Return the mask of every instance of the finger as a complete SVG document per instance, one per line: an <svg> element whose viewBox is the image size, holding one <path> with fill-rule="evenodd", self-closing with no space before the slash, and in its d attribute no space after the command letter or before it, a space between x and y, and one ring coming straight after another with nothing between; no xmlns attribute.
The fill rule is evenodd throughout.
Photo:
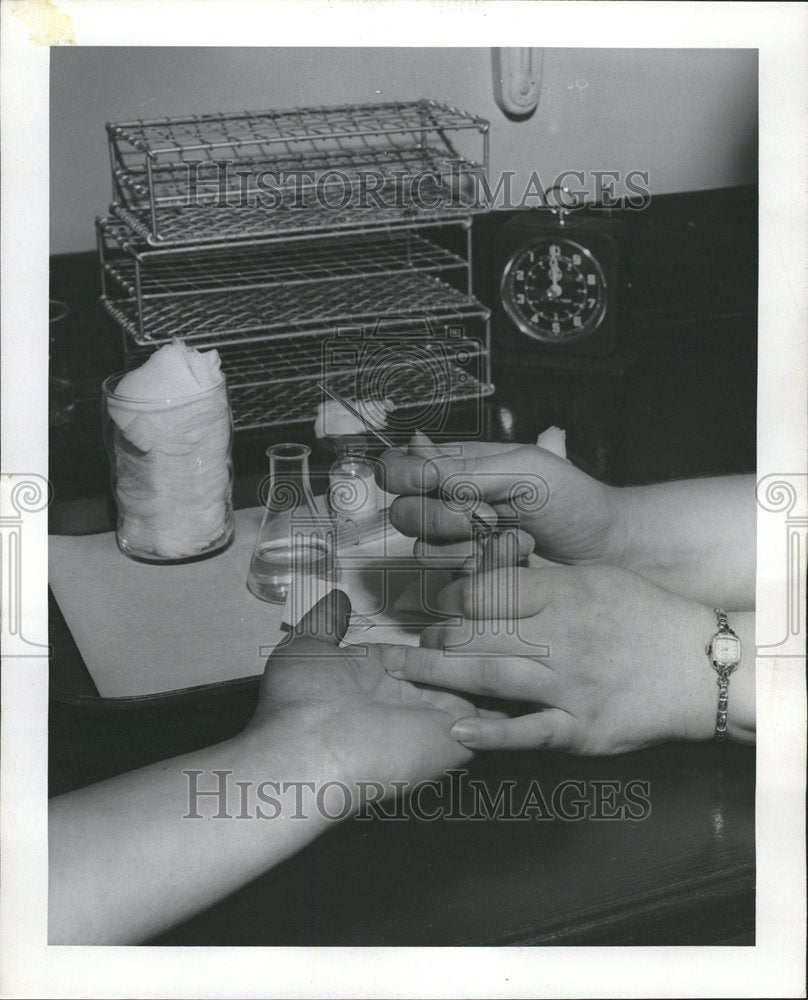
<svg viewBox="0 0 808 1000"><path fill-rule="evenodd" d="M406 452L400 448L390 449L382 454L376 469L377 483L388 492L400 495L417 495L431 492L437 488L440 478L450 466L452 459L445 456L424 436L415 432Z"/></svg>
<svg viewBox="0 0 808 1000"><path fill-rule="evenodd" d="M568 470L568 463L543 449L533 446L523 446L490 454L478 455L465 452L460 460L456 460L452 474L441 482L441 489L450 495L475 495L491 504L499 503L507 506L511 517L527 513L534 514L545 505L549 497L549 481L555 482L559 465Z"/></svg>
<svg viewBox="0 0 808 1000"><path fill-rule="evenodd" d="M448 617L439 624L429 626L422 631L420 638L420 647L449 652L454 655L507 656L527 657L545 662L547 666L558 672L555 663L550 660L554 646L552 637L544 634L538 635L533 619L475 620L464 618Z"/></svg>
<svg viewBox="0 0 808 1000"><path fill-rule="evenodd" d="M484 696L544 703L553 703L558 694L559 678L543 664L527 658L488 656L455 656L438 650L407 646L390 646L382 652L382 663L388 674L399 679Z"/></svg>
<svg viewBox="0 0 808 1000"><path fill-rule="evenodd" d="M440 544L469 540L473 535L470 515L463 503L421 496L398 496L391 505L390 518L394 527L405 536L421 538L430 543ZM488 524L494 527L497 523L497 518L493 510L485 504L475 505L475 512Z"/></svg>
<svg viewBox="0 0 808 1000"><path fill-rule="evenodd" d="M476 750L496 750L545 749L575 753L581 745L582 728L577 719L560 709L550 708L537 713L504 720L474 718L460 719L452 728L451 735L463 745Z"/></svg>
<svg viewBox="0 0 808 1000"><path fill-rule="evenodd" d="M418 538L414 545L413 552L416 559L424 565L431 566L444 566L454 568L463 568L468 559L470 571L476 571L482 554L482 545L471 540L441 544L433 544ZM531 535L520 530L508 529L515 541L518 550L512 556L514 562L520 563L533 552L534 541Z"/></svg>
<svg viewBox="0 0 808 1000"><path fill-rule="evenodd" d="M445 713L450 716L453 722L468 715L470 705L466 696L443 689L429 686L413 686L410 690L414 696L418 697L424 703Z"/></svg>
<svg viewBox="0 0 808 1000"><path fill-rule="evenodd" d="M415 559L424 566L432 568L443 568L457 570L463 569L467 561L471 559L476 559L477 546L471 540L443 545L437 545L426 543L419 539L414 543L413 552Z"/></svg>
<svg viewBox="0 0 808 1000"><path fill-rule="evenodd" d="M382 454L376 467L376 476L378 484L389 492L400 495L415 495L429 493L436 489L442 475L463 471L468 463L493 462L496 469L505 456L519 452L527 453L539 450L519 445L511 445L489 442L454 442L435 446L422 434L415 432L406 451L400 448L390 449ZM521 462L505 462L512 478L514 470L524 466L524 457Z"/></svg>
<svg viewBox="0 0 808 1000"><path fill-rule="evenodd" d="M479 547L480 551L479 572L493 572L501 568L517 565L520 559L520 553L519 536L516 530L511 528L500 531L495 531L488 536L481 536Z"/></svg>
<svg viewBox="0 0 808 1000"><path fill-rule="evenodd" d="M487 573L478 573L450 582L436 598L436 609L444 614L459 616L463 618L484 619L525 618L535 616L545 609L560 583L562 574L566 575L564 568L535 569L512 565Z"/></svg>
<svg viewBox="0 0 808 1000"><path fill-rule="evenodd" d="M469 440L471 441L453 442L444 447L452 452L461 448L465 457L483 457L517 450L524 447L524 444L518 443L510 443L487 441L479 441Z"/></svg>
<svg viewBox="0 0 808 1000"><path fill-rule="evenodd" d="M292 642L297 638L314 638L335 646L339 646L347 630L352 608L350 600L342 590L335 588L326 595L302 617L299 623L291 629L287 642Z"/></svg>
<svg viewBox="0 0 808 1000"><path fill-rule="evenodd" d="M531 535L516 528L505 528L497 530L488 537L481 535L472 555L465 560L462 569L466 575L483 572L489 572L512 565L525 565L528 558L533 552L536 543Z"/></svg>
<svg viewBox="0 0 808 1000"><path fill-rule="evenodd" d="M497 516L498 520L504 521L513 520L516 515L512 506L507 502L495 502L490 505L492 509Z"/></svg>

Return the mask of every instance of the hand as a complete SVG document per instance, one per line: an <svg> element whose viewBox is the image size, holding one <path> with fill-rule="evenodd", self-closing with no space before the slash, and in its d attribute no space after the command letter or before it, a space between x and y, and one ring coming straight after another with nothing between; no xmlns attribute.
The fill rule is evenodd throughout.
<svg viewBox="0 0 808 1000"><path fill-rule="evenodd" d="M334 590L305 617L291 637L271 654L262 679L258 707L248 729L253 734L285 727L306 744L316 743L327 761L326 770L344 783L370 779L386 785L395 780L419 781L435 777L447 769L468 762L473 753L450 736L451 725L459 718L478 714L470 700L450 692L425 689L390 677L382 667L382 653L398 647L375 644L339 647L350 610L347 596Z"/></svg>
<svg viewBox="0 0 808 1000"><path fill-rule="evenodd" d="M380 650L372 646L338 649L351 607L345 594L334 590L313 609L267 662L255 715L244 731L225 741L144 767L51 800L49 825L53 838L51 845L49 941L62 944L117 944L141 942L212 904L292 855L360 805L363 789L377 802L394 780L416 783L467 761L473 753L449 736L453 721L476 711L465 698L445 692L430 692L389 677L382 668ZM336 786L327 806L297 800L301 781L320 792L337 782L355 793L349 802ZM260 788L273 788L273 799L260 798ZM275 815L259 813L262 806L276 809ZM137 872L137 878L121 878L121 872ZM366 789L355 788L359 781L369 782Z"/></svg>
<svg viewBox="0 0 808 1000"><path fill-rule="evenodd" d="M455 738L473 749L544 748L591 755L621 753L668 740L708 740L713 733L717 696L716 679L703 650L716 626L711 609L663 590L628 571L610 567L527 569L511 568L454 581L437 597L440 610L458 617L424 630L420 648L391 647L383 653L384 668L398 679L440 686L476 696L485 695L531 703L535 710L511 719L466 718L453 728Z"/></svg>
<svg viewBox="0 0 808 1000"><path fill-rule="evenodd" d="M391 522L405 535L417 538L415 554L422 562L433 565L462 565L469 554L471 518L457 506L435 496L440 487L446 494L460 496L465 492L476 492L484 501L476 510L488 522L519 519L519 557L525 557L534 547L538 554L554 562L569 564L594 563L620 563L624 551L625 527L618 490L596 481L565 460L537 446L511 446L489 443L465 443L445 448L462 450L462 458L447 458L416 433L407 451L389 450L382 457L378 473L381 486L398 495L391 507Z"/></svg>

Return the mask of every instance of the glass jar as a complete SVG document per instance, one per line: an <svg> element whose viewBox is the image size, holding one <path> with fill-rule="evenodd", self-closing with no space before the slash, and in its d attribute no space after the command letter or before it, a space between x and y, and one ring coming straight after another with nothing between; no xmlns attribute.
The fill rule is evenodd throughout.
<svg viewBox="0 0 808 1000"><path fill-rule="evenodd" d="M339 439L342 443L339 449L337 461L331 467L329 477L329 503L336 522L353 522L357 524L378 518L379 494L375 479L374 467L367 459L367 441L362 437L348 437Z"/></svg>
<svg viewBox="0 0 808 1000"><path fill-rule="evenodd" d="M105 446L109 457L113 491L117 507L117 540L120 550L132 558L152 562L174 562L211 555L227 546L235 535L232 496L233 467L231 458L232 422L225 379L199 394L159 399L138 399L118 394L116 388L126 373L118 373L105 380L102 391Z"/></svg>

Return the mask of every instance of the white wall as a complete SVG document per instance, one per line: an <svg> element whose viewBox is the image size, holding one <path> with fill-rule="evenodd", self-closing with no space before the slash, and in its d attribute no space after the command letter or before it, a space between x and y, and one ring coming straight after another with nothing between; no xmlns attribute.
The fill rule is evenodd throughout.
<svg viewBox="0 0 808 1000"><path fill-rule="evenodd" d="M730 186L755 181L757 174L757 59L755 50L676 50L546 49L542 91L539 110L526 122L512 123L496 107L493 97L490 49L478 49L74 48L51 49L51 252L83 251L94 247L94 217L105 212L111 194L104 122L176 114L377 100L434 97L491 119L491 164L494 177L500 170L516 169L523 185L534 169L546 183L565 170L648 170L652 194Z"/></svg>

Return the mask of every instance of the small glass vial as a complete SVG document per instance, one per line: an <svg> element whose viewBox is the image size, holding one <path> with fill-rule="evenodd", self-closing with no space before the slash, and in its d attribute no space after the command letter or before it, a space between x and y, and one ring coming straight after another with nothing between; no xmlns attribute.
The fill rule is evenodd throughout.
<svg viewBox="0 0 808 1000"><path fill-rule="evenodd" d="M315 592L315 581L331 579L334 562L334 536L331 518L319 509L311 490L308 463L310 449L304 445L288 443L272 446L267 451L270 464L266 504L253 553L247 582L248 588L259 599L272 603L286 604L292 590L296 604L303 600L308 591Z"/></svg>
<svg viewBox="0 0 808 1000"><path fill-rule="evenodd" d="M379 493L375 479L374 468L367 458L367 443L362 436L338 439L338 457L330 471L329 504L338 525L349 521L359 525L377 517L379 506Z"/></svg>

